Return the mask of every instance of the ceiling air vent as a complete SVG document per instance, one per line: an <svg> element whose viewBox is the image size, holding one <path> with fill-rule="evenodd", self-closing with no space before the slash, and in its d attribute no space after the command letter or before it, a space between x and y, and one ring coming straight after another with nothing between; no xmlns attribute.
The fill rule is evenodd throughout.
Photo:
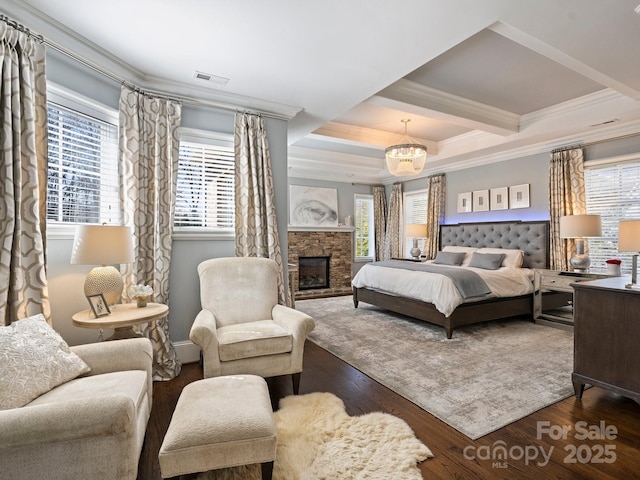
<svg viewBox="0 0 640 480"><path fill-rule="evenodd" d="M230 79L199 71L195 71L194 76L195 79L201 80L222 85L226 85Z"/></svg>
<svg viewBox="0 0 640 480"><path fill-rule="evenodd" d="M618 122L621 120L615 118L603 122L591 125L589 126L593 127L605 125Z"/></svg>

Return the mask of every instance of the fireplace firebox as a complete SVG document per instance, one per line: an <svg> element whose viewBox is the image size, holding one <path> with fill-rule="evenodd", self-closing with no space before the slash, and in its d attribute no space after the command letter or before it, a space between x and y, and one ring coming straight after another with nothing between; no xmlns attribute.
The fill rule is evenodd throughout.
<svg viewBox="0 0 640 480"><path fill-rule="evenodd" d="M299 286L299 290L322 289L326 289L330 288L330 256L317 256L313 257L299 257Z"/></svg>

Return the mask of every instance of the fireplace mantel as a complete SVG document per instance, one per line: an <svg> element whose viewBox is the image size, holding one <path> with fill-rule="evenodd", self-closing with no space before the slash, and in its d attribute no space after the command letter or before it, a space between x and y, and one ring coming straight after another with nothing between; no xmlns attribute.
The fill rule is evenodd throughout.
<svg viewBox="0 0 640 480"><path fill-rule="evenodd" d="M354 232L356 227L350 226L333 226L329 227L313 226L298 226L288 225L288 232Z"/></svg>

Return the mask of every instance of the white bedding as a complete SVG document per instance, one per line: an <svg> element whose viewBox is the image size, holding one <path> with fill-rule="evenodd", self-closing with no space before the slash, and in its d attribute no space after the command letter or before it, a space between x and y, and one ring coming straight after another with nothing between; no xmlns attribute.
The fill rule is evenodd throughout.
<svg viewBox="0 0 640 480"><path fill-rule="evenodd" d="M373 264L367 264L361 268L352 281L352 285L357 288L368 288L399 296L407 297L431 303L445 316L450 316L457 306L465 302L449 277L434 273L384 267ZM526 268L501 267L497 270L491 270L469 267L452 267L442 266L446 268L466 268L479 274L493 292L486 296L466 300L475 301L493 297L511 297L533 293L533 270Z"/></svg>

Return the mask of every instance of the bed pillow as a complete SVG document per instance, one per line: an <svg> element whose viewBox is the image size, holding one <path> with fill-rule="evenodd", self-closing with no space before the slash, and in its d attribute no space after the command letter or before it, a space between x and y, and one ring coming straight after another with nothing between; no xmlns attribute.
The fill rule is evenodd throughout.
<svg viewBox="0 0 640 480"><path fill-rule="evenodd" d="M505 257L505 254L489 253L484 253L474 252L472 256L471 260L468 266L490 270L496 270L500 268Z"/></svg>
<svg viewBox="0 0 640 480"><path fill-rule="evenodd" d="M0 410L22 407L44 393L90 370L88 366L83 360L70 350L67 344L58 333L50 327L41 314L14 322L10 326L0 327Z"/></svg>
<svg viewBox="0 0 640 480"><path fill-rule="evenodd" d="M436 258L430 263L435 264L448 265L457 266L461 265L465 258L466 254L465 252L449 252L441 251L438 252Z"/></svg>
<svg viewBox="0 0 640 480"><path fill-rule="evenodd" d="M478 250L478 247L450 246L446 246L442 248L442 251L447 252L462 252L466 253L465 258L461 264L461 266L468 266L472 256L472 253Z"/></svg>
<svg viewBox="0 0 640 480"><path fill-rule="evenodd" d="M481 248L476 251L480 253L504 254L505 256L502 266L516 268L522 267L524 258L524 251L517 249L487 248Z"/></svg>

